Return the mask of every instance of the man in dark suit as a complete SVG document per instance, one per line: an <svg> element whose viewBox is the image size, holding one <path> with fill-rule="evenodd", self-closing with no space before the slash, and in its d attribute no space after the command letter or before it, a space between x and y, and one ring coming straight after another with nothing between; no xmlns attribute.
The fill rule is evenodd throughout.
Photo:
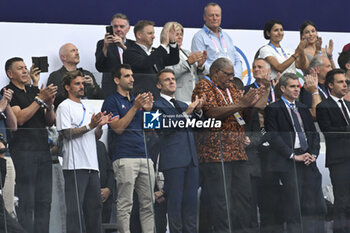
<svg viewBox="0 0 350 233"><path fill-rule="evenodd" d="M199 179L198 162L193 133L189 128L171 128L169 129L162 129L159 133L161 134L160 141L160 154L159 169L164 172L165 180L164 190L167 198L167 204L170 232L173 233L197 233L197 195ZM163 114L163 118L166 116L176 116L168 119L175 121L184 120L192 116L193 111L202 115L201 107L203 103L204 99L197 99L192 103L189 106L183 102L174 99L176 88L176 82L174 70L169 69L164 69L157 74L157 88L159 88L161 97L153 104L153 110L158 110Z"/></svg>
<svg viewBox="0 0 350 233"><path fill-rule="evenodd" d="M136 42L133 47L128 49L123 54L124 63L131 65L134 75L135 82L134 85L134 93L149 91L151 91L155 98L159 97L159 91L156 87L156 74L167 66L174 65L179 62L179 51L175 39L175 35L176 35L174 26L170 28L164 28L161 33L161 45L157 48L152 48L154 37L154 22L146 20L139 20L134 27L134 31Z"/></svg>
<svg viewBox="0 0 350 233"><path fill-rule="evenodd" d="M335 69L328 72L326 78L326 84L330 91L330 97L317 105L316 112L317 120L321 129L325 136L326 142L326 167L329 167L331 181L332 181L334 197L334 233L350 232L350 165L349 149L350 143L350 122L349 115L350 103L344 99L347 89L347 84L344 70Z"/></svg>
<svg viewBox="0 0 350 233"><path fill-rule="evenodd" d="M127 16L120 13L118 13L112 16L111 25L113 29L114 34L112 35L106 32L104 39L98 41L95 54L96 60L95 67L99 72L103 72L102 81L102 88L106 96L111 94L116 90L116 86L113 80L112 74L118 64L123 64L123 53L126 49L131 47L135 42L132 40L126 39L126 34L129 32L130 28L129 20Z"/></svg>
<svg viewBox="0 0 350 233"><path fill-rule="evenodd" d="M321 176L315 162L319 153L320 145L319 136L313 123L313 119L306 105L296 102L300 92L300 89L298 77L292 73L286 73L280 78L279 85L282 95L280 100L267 106L264 113L265 125L267 133L267 138L271 149L268 155L267 164L267 169L277 174L283 186L284 208L284 213L287 224L287 233L312 232L325 232L324 223L322 217L325 213L325 204L323 198L321 187Z"/></svg>

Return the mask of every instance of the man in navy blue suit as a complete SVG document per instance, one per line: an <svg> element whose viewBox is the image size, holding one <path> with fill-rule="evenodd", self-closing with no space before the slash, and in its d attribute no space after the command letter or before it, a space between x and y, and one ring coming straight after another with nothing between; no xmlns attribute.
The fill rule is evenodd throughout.
<svg viewBox="0 0 350 233"><path fill-rule="evenodd" d="M199 184L198 160L192 131L188 128L171 128L162 130L158 133L161 134L160 141L160 154L159 169L164 172L165 180L164 190L166 194L167 200L168 215L170 231L172 233L197 233L197 192ZM157 75L157 86L160 90L160 97L153 105L153 110L158 110L165 116L175 116L171 120L175 121L184 120L191 117L194 112L199 116L202 114L201 107L204 102L204 98L198 98L192 103L189 106L183 102L174 99L176 88L176 81L174 71L170 69L163 69Z"/></svg>
<svg viewBox="0 0 350 233"><path fill-rule="evenodd" d="M281 100L273 103L266 107L264 112L265 126L267 133L267 138L271 149L267 157L268 169L278 175L280 181L283 185L282 190L284 209L284 213L287 224L287 233L294 233L325 232L324 225L325 205L321 188L321 175L315 163L320 147L320 140L315 128L311 114L307 106L296 101L300 92L300 86L298 78L294 73L285 73L281 78L279 82L279 86L282 93Z"/></svg>

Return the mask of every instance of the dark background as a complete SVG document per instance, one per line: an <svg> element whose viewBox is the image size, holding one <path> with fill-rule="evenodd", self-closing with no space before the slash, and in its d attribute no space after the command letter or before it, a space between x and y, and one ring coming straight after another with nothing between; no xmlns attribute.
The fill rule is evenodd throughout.
<svg viewBox="0 0 350 233"><path fill-rule="evenodd" d="M138 0L66 0L0 0L0 22L27 22L50 23L86 24L101 25L105 25L109 24L111 16L115 13L120 12L126 14L129 18L132 26L140 19L147 19L155 21L156 26L161 26L168 21L178 21L185 27L202 27L203 23L202 17L204 6L210 1L192 0L177 0L173 1L157 0L150 0L146 1ZM228 0L216 2L221 5L223 12L222 27L232 29L262 29L266 21L270 19L277 19L283 22L285 30L298 30L301 23L307 19L313 21L317 26L319 31L350 32L350 0L323 1L291 0L252 1L246 0Z"/></svg>

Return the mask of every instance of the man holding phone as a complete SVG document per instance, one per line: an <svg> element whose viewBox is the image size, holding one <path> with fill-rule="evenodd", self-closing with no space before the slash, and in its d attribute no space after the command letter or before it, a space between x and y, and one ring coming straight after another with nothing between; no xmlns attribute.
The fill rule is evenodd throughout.
<svg viewBox="0 0 350 233"><path fill-rule="evenodd" d="M71 43L67 43L62 46L59 51L59 55L63 65L60 69L51 73L47 81L47 85L52 84L56 85L58 87L58 91L56 99L54 104L56 108L67 96L65 94L64 88L62 84L63 79L64 75L70 71L79 70L84 74L85 90L84 97L91 99L103 99L103 94L101 89L98 85L92 73L88 71L81 68L76 68L80 61L80 57L78 49L75 45Z"/></svg>
<svg viewBox="0 0 350 233"><path fill-rule="evenodd" d="M116 88L115 84L113 80L112 73L118 64L123 64L123 52L134 44L134 41L126 39L126 35L129 31L130 27L128 16L118 13L112 16L111 25L106 27L106 33L104 39L98 41L96 50L95 54L96 58L96 62L95 64L96 68L99 72L103 72L102 83L102 88L106 96L113 93Z"/></svg>

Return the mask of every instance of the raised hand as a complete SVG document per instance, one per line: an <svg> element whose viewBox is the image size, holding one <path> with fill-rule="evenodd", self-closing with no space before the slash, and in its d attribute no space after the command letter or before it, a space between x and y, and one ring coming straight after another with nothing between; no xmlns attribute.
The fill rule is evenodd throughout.
<svg viewBox="0 0 350 233"><path fill-rule="evenodd" d="M198 62L198 66L201 67L202 67L205 62L207 59L207 52L205 49L202 53L202 57L201 58Z"/></svg>
<svg viewBox="0 0 350 233"><path fill-rule="evenodd" d="M160 40L161 44L165 45L163 46L168 46L169 42L169 28L163 27L162 32L161 30Z"/></svg>
<svg viewBox="0 0 350 233"><path fill-rule="evenodd" d="M114 35L110 35L109 33L106 33L104 39L104 46L107 47L108 47L108 45L113 43L116 44L116 45L124 50L128 49L127 48L124 43L123 39L117 35L113 34Z"/></svg>
<svg viewBox="0 0 350 233"><path fill-rule="evenodd" d="M32 79L34 87L35 86L37 86L40 79L40 72L41 72L38 67L34 67L34 64L31 65L33 66L31 66L29 74L30 74L30 78Z"/></svg>
<svg viewBox="0 0 350 233"><path fill-rule="evenodd" d="M100 112L96 114L94 114L92 115L89 125L90 129L93 129L99 125L102 120L102 113Z"/></svg>
<svg viewBox="0 0 350 233"><path fill-rule="evenodd" d="M11 100L13 95L13 90L9 89L7 89L3 88L3 96L1 100L0 101L0 112L4 112L6 108Z"/></svg>
<svg viewBox="0 0 350 233"><path fill-rule="evenodd" d="M272 80L272 83L274 89L278 84L281 76L281 74L282 73L278 72L276 78L277 79Z"/></svg>
<svg viewBox="0 0 350 233"><path fill-rule="evenodd" d="M145 102L142 107L147 111L150 111L152 109L153 105L153 99L154 99L152 94L153 93L150 92L146 93L147 95L146 99L145 97Z"/></svg>
<svg viewBox="0 0 350 233"><path fill-rule="evenodd" d="M149 91L148 93L144 93L140 94L135 98L134 102L134 106L138 109L143 108L148 111L151 110L151 109L153 105L153 96Z"/></svg>
<svg viewBox="0 0 350 233"><path fill-rule="evenodd" d="M329 39L329 43L328 47L326 44L325 49L326 53L329 58L332 57L333 50L334 44L332 38L330 41Z"/></svg>
<svg viewBox="0 0 350 233"><path fill-rule="evenodd" d="M322 38L320 37L318 37L316 43L316 53L318 53L322 50ZM318 54L314 54L316 55Z"/></svg>
<svg viewBox="0 0 350 233"><path fill-rule="evenodd" d="M310 94L314 93L318 91L318 78L316 73L312 73L310 74L305 76L305 78L304 89L310 93Z"/></svg>
<svg viewBox="0 0 350 233"><path fill-rule="evenodd" d="M40 91L38 95L38 97L42 100L48 105L52 105L54 99L57 93L57 86L55 86L52 84L51 84L45 88L44 89L43 85L41 86Z"/></svg>
<svg viewBox="0 0 350 233"><path fill-rule="evenodd" d="M241 107L245 108L253 106L256 104L263 94L265 92L264 87L261 87L257 88L250 88L248 92L243 96L240 98L238 103L242 106Z"/></svg>
<svg viewBox="0 0 350 233"><path fill-rule="evenodd" d="M91 86L93 89L95 85L94 84L92 77L88 75L84 75L84 83Z"/></svg>
<svg viewBox="0 0 350 233"><path fill-rule="evenodd" d="M14 93L12 89L7 89L3 88L3 98L5 98L9 104L9 102L11 102L13 96L13 92Z"/></svg>
<svg viewBox="0 0 350 233"><path fill-rule="evenodd" d="M175 24L174 24L170 27L168 37L169 35L168 41L173 43L174 42L176 41L176 33Z"/></svg>
<svg viewBox="0 0 350 233"><path fill-rule="evenodd" d="M200 52L192 53L189 55L187 60L190 65L194 64L196 62L200 61L202 59L203 55L203 53L199 51Z"/></svg>
<svg viewBox="0 0 350 233"><path fill-rule="evenodd" d="M104 111L101 116L101 121L99 122L99 126L102 126L111 122L111 119L113 115L112 113L106 114L106 111Z"/></svg>

